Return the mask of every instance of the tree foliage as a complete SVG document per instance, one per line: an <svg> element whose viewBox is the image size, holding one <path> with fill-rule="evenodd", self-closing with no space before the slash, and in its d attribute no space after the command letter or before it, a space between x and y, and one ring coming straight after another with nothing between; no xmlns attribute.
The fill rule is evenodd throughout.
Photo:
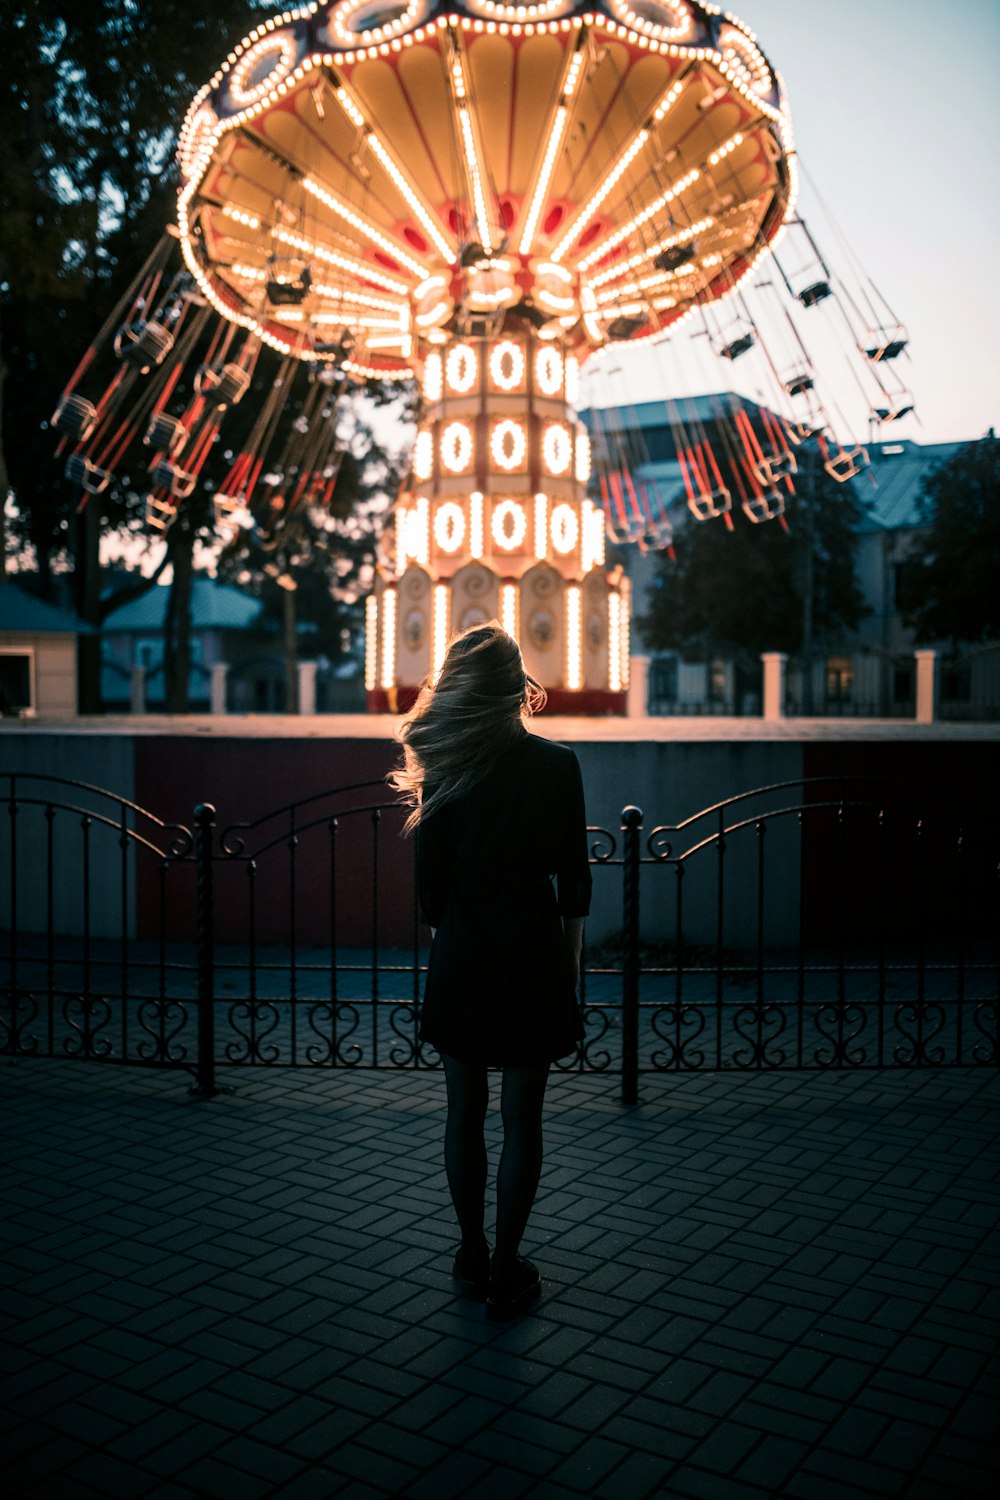
<svg viewBox="0 0 1000 1500"><path fill-rule="evenodd" d="M1000 442L991 430L987 438L966 445L925 480L920 502L926 529L916 538L904 569L900 603L906 620L914 628L918 642L948 641L975 644L1000 638Z"/></svg>
<svg viewBox="0 0 1000 1500"><path fill-rule="evenodd" d="M70 573L77 609L95 626L128 594L105 587L100 560L100 536L116 533L120 563L162 540L146 530L144 465L129 464L79 512L79 492L65 483L49 419L75 365L173 218L177 185L175 138L191 98L253 22L254 11L273 12L272 0L90 0L83 6L58 0L0 0L0 32L5 38L5 90L0 97L0 189L6 209L0 220L0 372L9 372L3 394L0 494L8 493L3 451L16 501L11 538L22 561L33 560L39 592L52 594L55 573ZM275 605L274 563L297 583L300 617L313 618L320 631L338 631L350 586L372 558L375 498L397 478L369 432L366 458L355 429L329 514L311 511L289 527L279 550L264 533L248 529L224 550L220 570ZM197 548L215 541L212 496L244 440L257 404L253 393L228 415L196 489L169 530L160 568L173 568L165 656L169 709L186 709L190 587ZM81 694L86 708L97 709L99 639L95 635L81 642ZM272 380L277 358L265 350L257 367L257 391ZM99 390L104 372L94 365L86 377ZM135 571L132 593L150 584ZM291 401L285 419L294 423L297 412ZM388 398L377 389L369 394L376 403Z"/></svg>
<svg viewBox="0 0 1000 1500"><path fill-rule="evenodd" d="M644 641L653 650L672 650L690 658L717 655L756 660L762 651L775 650L796 654L855 628L865 610L854 568L856 529L863 510L853 487L838 485L825 474L815 453L799 454L803 467L797 479L797 493L786 500L787 530L774 521L755 525L735 510L731 531L720 520L685 523L675 541L676 561L661 553L647 612L637 622ZM811 616L811 643L803 640Z"/></svg>

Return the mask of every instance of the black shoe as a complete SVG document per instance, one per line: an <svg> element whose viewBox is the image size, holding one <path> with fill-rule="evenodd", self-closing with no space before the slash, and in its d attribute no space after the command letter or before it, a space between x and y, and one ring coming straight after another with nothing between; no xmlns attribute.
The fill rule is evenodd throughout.
<svg viewBox="0 0 1000 1500"><path fill-rule="evenodd" d="M504 1321L514 1318L527 1309L540 1295L541 1287L540 1273L535 1265L521 1256L517 1256L513 1269L501 1276L491 1274L487 1296L486 1314L490 1319Z"/></svg>
<svg viewBox="0 0 1000 1500"><path fill-rule="evenodd" d="M486 1298L489 1286L489 1277L490 1261L488 1249L484 1248L480 1255L467 1255L461 1246L456 1253L453 1265L453 1273L455 1280L461 1283L461 1294L472 1299L481 1301Z"/></svg>

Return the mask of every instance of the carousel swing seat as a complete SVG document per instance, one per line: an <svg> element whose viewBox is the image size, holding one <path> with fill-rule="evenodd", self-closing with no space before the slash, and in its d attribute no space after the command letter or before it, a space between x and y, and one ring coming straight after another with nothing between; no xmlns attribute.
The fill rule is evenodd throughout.
<svg viewBox="0 0 1000 1500"><path fill-rule="evenodd" d="M804 308L810 308L817 305L832 295L832 289L828 280L820 279L809 283L796 292L797 299Z"/></svg>
<svg viewBox="0 0 1000 1500"><path fill-rule="evenodd" d="M83 397L76 395L68 395L61 400L52 418L52 427L60 433L78 442L85 442L93 433L97 420L97 410L93 403Z"/></svg>
<svg viewBox="0 0 1000 1500"><path fill-rule="evenodd" d="M144 442L158 452L164 452L168 457L175 455L183 445L188 436L188 429L182 421L164 412L158 412L150 419L145 436Z"/></svg>
<svg viewBox="0 0 1000 1500"><path fill-rule="evenodd" d="M872 364L895 359L908 347L909 339L907 331L901 324L890 328L869 328L858 348Z"/></svg>
<svg viewBox="0 0 1000 1500"><path fill-rule="evenodd" d="M843 483L855 477L867 467L869 462L867 450L859 445L853 448L841 448L826 457L823 467L833 480L839 483Z"/></svg>
<svg viewBox="0 0 1000 1500"><path fill-rule="evenodd" d="M751 350L756 342L756 332L752 326L737 325L725 333L717 341L713 340L713 347L715 352L722 357L732 362Z"/></svg>
<svg viewBox="0 0 1000 1500"><path fill-rule="evenodd" d="M816 385L813 373L808 368L789 372L782 382L784 389L789 396L797 396L806 394L812 391Z"/></svg>
<svg viewBox="0 0 1000 1500"><path fill-rule="evenodd" d="M164 325L155 321L122 324L114 338L114 352L118 358L141 374L146 374L155 366L160 365L174 346L174 337Z"/></svg>
<svg viewBox="0 0 1000 1500"><path fill-rule="evenodd" d="M250 374L236 363L202 365L195 378L195 387L198 393L220 409L235 405L243 398L250 386Z"/></svg>
<svg viewBox="0 0 1000 1500"><path fill-rule="evenodd" d="M65 477L72 485L79 485L87 494L100 494L106 489L112 478L111 472L96 465L81 454L73 453L67 460L65 468Z"/></svg>
<svg viewBox="0 0 1000 1500"><path fill-rule="evenodd" d="M783 515L785 510L785 502L782 493L776 488L770 488L765 491L742 501L742 509L750 523L757 524L776 519Z"/></svg>
<svg viewBox="0 0 1000 1500"><path fill-rule="evenodd" d="M731 492L725 486L719 485L709 490L697 491L688 497L688 507L697 520L710 520L728 513L731 509L732 501Z"/></svg>
<svg viewBox="0 0 1000 1500"><path fill-rule="evenodd" d="M915 403L911 392L903 390L897 392L883 393L883 398L871 407L871 418L882 425L899 420L914 411Z"/></svg>
<svg viewBox="0 0 1000 1500"><path fill-rule="evenodd" d="M794 477L798 470L798 463L791 451L762 459L753 466L754 475L762 485L769 489L775 489L783 479Z"/></svg>
<svg viewBox="0 0 1000 1500"><path fill-rule="evenodd" d="M174 523L177 517L177 510L169 501L153 496L148 496L146 504L146 525L165 533Z"/></svg>
<svg viewBox="0 0 1000 1500"><path fill-rule="evenodd" d="M152 474L152 481L157 488L166 489L174 499L187 499L193 492L197 476L192 472L180 468L170 460L162 460L153 467Z"/></svg>

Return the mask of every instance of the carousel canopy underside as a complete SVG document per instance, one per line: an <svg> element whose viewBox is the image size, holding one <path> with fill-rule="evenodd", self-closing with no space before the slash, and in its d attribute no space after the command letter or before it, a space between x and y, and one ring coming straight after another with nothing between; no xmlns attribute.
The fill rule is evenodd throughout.
<svg viewBox="0 0 1000 1500"><path fill-rule="evenodd" d="M359 5L345 2L287 14L253 32L194 102L182 138L181 240L187 263L218 310L305 358L343 358L346 331L356 371L408 375L422 342L462 328L463 317L495 318L516 306L586 355L605 343L660 335L696 304L722 297L744 275L790 214L794 187L789 127L780 84L748 31L696 5L644 3L634 12L618 0L606 7L492 5L488 0L447 8L426 4ZM522 22L490 18L531 12L544 18Z"/></svg>

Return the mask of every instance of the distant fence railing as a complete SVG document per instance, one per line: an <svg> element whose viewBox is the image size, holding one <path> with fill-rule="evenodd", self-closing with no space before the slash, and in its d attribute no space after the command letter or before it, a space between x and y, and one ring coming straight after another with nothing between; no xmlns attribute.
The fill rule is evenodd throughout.
<svg viewBox="0 0 1000 1500"><path fill-rule="evenodd" d="M11 1058L52 1057L169 1068L192 1074L194 1094L215 1094L221 1069L246 1067L433 1068L438 1055L418 1038L429 932L418 923L411 842L401 839L402 811L379 782L362 782L284 805L247 824L225 825L207 803L182 827L96 785L21 773L1 775L0 918L0 1054ZM635 1102L640 1075L671 1072L996 1066L1000 957L1000 840L993 824L903 786L844 777L805 779L746 791L672 824L647 825L639 808L625 807L619 828L588 831L596 897L620 910L620 922L587 946L580 991L585 1038L558 1068L620 1075L623 1101Z"/></svg>

